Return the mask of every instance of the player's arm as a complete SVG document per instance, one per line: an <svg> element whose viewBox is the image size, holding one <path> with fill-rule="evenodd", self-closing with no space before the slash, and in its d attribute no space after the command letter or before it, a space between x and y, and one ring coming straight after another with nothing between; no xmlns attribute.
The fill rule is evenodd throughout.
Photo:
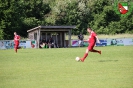
<svg viewBox="0 0 133 88"><path fill-rule="evenodd" d="M99 38L96 36L97 43L101 44L100 43Z"/></svg>
<svg viewBox="0 0 133 88"><path fill-rule="evenodd" d="M18 40L20 40L20 36L18 36Z"/></svg>
<svg viewBox="0 0 133 88"><path fill-rule="evenodd" d="M87 40L83 40L84 42L88 42L89 40L88 38Z"/></svg>

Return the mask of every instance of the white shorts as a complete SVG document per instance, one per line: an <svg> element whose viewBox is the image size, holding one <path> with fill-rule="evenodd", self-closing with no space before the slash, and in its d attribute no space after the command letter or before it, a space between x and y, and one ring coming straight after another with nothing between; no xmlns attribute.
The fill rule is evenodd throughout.
<svg viewBox="0 0 133 88"><path fill-rule="evenodd" d="M78 41L79 45L83 43L82 42L84 41L80 40Z"/></svg>

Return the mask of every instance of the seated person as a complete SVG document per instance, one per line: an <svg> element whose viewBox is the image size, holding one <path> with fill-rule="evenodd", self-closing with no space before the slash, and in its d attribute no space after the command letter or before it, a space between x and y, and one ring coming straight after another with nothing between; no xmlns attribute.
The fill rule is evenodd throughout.
<svg viewBox="0 0 133 88"><path fill-rule="evenodd" d="M43 48L47 48L47 42L45 38L42 40L42 42L40 46Z"/></svg>
<svg viewBox="0 0 133 88"><path fill-rule="evenodd" d="M53 40L51 36L48 40L48 44L49 48L52 48L53 44Z"/></svg>

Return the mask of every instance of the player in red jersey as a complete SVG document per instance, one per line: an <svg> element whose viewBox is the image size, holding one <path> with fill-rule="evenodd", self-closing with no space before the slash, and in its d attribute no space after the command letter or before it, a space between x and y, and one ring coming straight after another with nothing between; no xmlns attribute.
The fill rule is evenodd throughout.
<svg viewBox="0 0 133 88"><path fill-rule="evenodd" d="M87 30L90 34L89 39L85 41L88 41L89 45L88 48L87 48L83 58L80 58L80 59L83 63L86 57L87 57L89 52L95 52L101 54L101 51L100 51L93 49L97 41L99 44L100 42L95 32L94 31L93 32L91 28L87 28Z"/></svg>
<svg viewBox="0 0 133 88"><path fill-rule="evenodd" d="M16 34L18 33L14 32L14 45L15 43L14 48L14 49L17 54L17 50L19 45L20 36Z"/></svg>

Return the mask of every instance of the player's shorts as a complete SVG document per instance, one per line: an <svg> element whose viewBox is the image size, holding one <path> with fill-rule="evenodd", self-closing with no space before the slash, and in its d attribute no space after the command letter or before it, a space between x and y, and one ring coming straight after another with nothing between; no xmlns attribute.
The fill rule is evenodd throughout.
<svg viewBox="0 0 133 88"><path fill-rule="evenodd" d="M82 45L84 43L82 42L84 41L80 40L78 41L79 45Z"/></svg>
<svg viewBox="0 0 133 88"><path fill-rule="evenodd" d="M89 43L88 50L91 51L92 51L95 45L95 42L91 43Z"/></svg>
<svg viewBox="0 0 133 88"><path fill-rule="evenodd" d="M80 40L78 42L80 45L82 41Z"/></svg>
<svg viewBox="0 0 133 88"><path fill-rule="evenodd" d="M19 44L20 43L15 43L15 46L13 47L18 48Z"/></svg>

